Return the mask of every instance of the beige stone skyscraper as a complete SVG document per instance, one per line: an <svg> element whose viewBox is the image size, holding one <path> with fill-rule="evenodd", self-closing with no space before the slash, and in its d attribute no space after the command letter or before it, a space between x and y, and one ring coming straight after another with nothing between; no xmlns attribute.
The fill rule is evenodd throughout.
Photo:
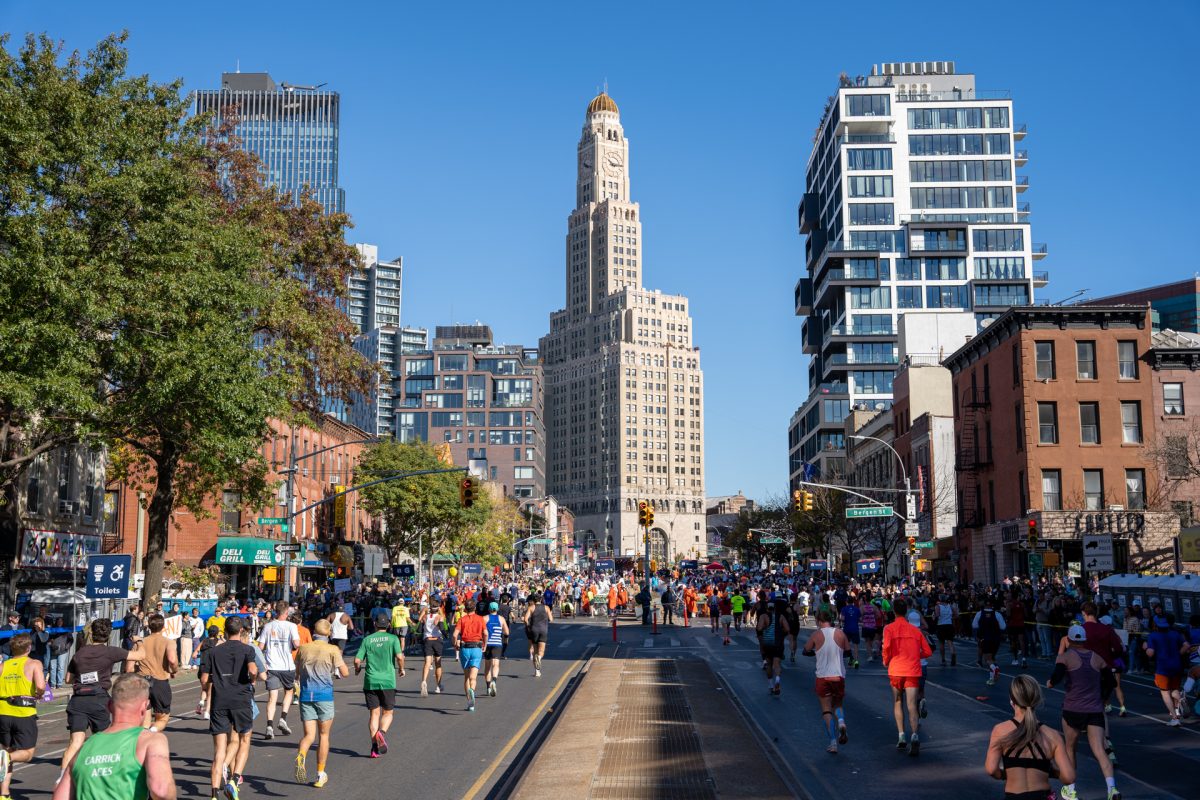
<svg viewBox="0 0 1200 800"><path fill-rule="evenodd" d="M637 501L650 500L656 512L650 550L659 561L705 556L703 387L699 348L694 347L687 297L643 289L642 224L639 205L630 199L630 152L615 101L604 92L590 102L577 151L576 209L569 215L565 249L566 308L551 314L549 334L540 341L545 370L549 492L574 512L579 554L640 555L644 547L637 523Z"/></svg>

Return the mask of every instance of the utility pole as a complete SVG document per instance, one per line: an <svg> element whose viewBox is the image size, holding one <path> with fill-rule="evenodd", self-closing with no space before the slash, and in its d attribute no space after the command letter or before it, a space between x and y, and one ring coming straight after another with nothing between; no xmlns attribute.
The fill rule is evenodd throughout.
<svg viewBox="0 0 1200 800"><path fill-rule="evenodd" d="M294 499L294 481L297 468L295 433L294 427L290 432L290 453L286 495L287 505L285 516L286 523L285 532L285 543L290 546L285 549L283 556L283 600L286 602L290 601L291 593L291 561L290 544L292 543L294 519L293 511L295 506Z"/></svg>

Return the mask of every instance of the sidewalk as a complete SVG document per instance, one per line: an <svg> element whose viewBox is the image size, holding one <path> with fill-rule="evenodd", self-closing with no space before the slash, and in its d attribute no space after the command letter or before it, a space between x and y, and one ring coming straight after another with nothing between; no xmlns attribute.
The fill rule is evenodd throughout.
<svg viewBox="0 0 1200 800"><path fill-rule="evenodd" d="M735 797L796 798L769 761L706 662L695 660L619 658L596 659L529 767L512 797L531 800L554 796L600 800L662 800Z"/></svg>

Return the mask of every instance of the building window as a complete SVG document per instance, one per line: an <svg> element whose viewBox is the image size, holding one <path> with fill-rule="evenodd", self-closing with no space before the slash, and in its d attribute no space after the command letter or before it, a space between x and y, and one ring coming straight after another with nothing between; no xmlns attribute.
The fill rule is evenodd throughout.
<svg viewBox="0 0 1200 800"><path fill-rule="evenodd" d="M534 476L533 473L533 467L525 466L514 467L514 479L519 480L532 480Z"/></svg>
<svg viewBox="0 0 1200 800"><path fill-rule="evenodd" d="M1012 373L1013 385L1016 386L1020 384L1021 376L1019 343L1014 342L1012 346Z"/></svg>
<svg viewBox="0 0 1200 800"><path fill-rule="evenodd" d="M1103 470L1084 469L1083 473L1084 495L1084 509L1094 511L1103 510L1104 495L1103 490Z"/></svg>
<svg viewBox="0 0 1200 800"><path fill-rule="evenodd" d="M1023 411L1023 406L1019 403L1014 406L1014 414L1016 441L1015 446L1017 451L1022 451L1025 438L1025 431Z"/></svg>
<svg viewBox="0 0 1200 800"><path fill-rule="evenodd" d="M890 96L885 94L873 95L860 95L855 94L847 96L847 116L888 116L890 112Z"/></svg>
<svg viewBox="0 0 1200 800"><path fill-rule="evenodd" d="M1137 379L1138 375L1137 362L1137 350L1135 341L1118 341L1118 355L1119 379Z"/></svg>
<svg viewBox="0 0 1200 800"><path fill-rule="evenodd" d="M33 460L28 470L28 477L26 493L26 509L29 514L40 514L41 510L42 490L42 457Z"/></svg>
<svg viewBox="0 0 1200 800"><path fill-rule="evenodd" d="M1077 363L1077 377L1082 380L1096 380L1095 348L1095 343L1091 341L1079 341L1076 343Z"/></svg>
<svg viewBox="0 0 1200 800"><path fill-rule="evenodd" d="M1042 470L1042 506L1044 511L1062 511L1061 492L1061 470Z"/></svg>
<svg viewBox="0 0 1200 800"><path fill-rule="evenodd" d="M237 532L240 528L240 521L241 513L240 509L241 497L239 493L225 490L222 494L222 506L220 522L221 530L225 532Z"/></svg>
<svg viewBox="0 0 1200 800"><path fill-rule="evenodd" d="M1029 508L1028 501L1028 487L1025 479L1026 474L1022 469L1018 474L1019 505L1022 512Z"/></svg>
<svg viewBox="0 0 1200 800"><path fill-rule="evenodd" d="M1049 341L1040 341L1035 343L1036 355L1036 376L1037 380L1053 380L1056 376L1054 352L1054 343Z"/></svg>
<svg viewBox="0 0 1200 800"><path fill-rule="evenodd" d="M1163 386L1163 393L1164 415L1176 416L1180 416L1184 415L1184 408L1183 387L1183 383L1165 383Z"/></svg>
<svg viewBox="0 0 1200 800"><path fill-rule="evenodd" d="M1057 409L1056 403L1052 402L1038 402L1039 444L1058 444Z"/></svg>
<svg viewBox="0 0 1200 800"><path fill-rule="evenodd" d="M1142 440L1142 434L1140 416L1140 403L1136 401L1121 403L1121 412L1123 431L1123 442L1129 444L1140 444Z"/></svg>
<svg viewBox="0 0 1200 800"><path fill-rule="evenodd" d="M1100 444L1100 432L1098 403L1092 402L1079 403L1080 427L1080 434L1081 442L1085 444Z"/></svg>
<svg viewBox="0 0 1200 800"><path fill-rule="evenodd" d="M1173 479L1187 479L1191 473L1191 467L1187 436L1168 436L1165 438L1164 457L1167 477Z"/></svg>
<svg viewBox="0 0 1200 800"><path fill-rule="evenodd" d="M1126 503L1126 508L1140 510L1145 508L1145 473L1143 469L1125 469Z"/></svg>

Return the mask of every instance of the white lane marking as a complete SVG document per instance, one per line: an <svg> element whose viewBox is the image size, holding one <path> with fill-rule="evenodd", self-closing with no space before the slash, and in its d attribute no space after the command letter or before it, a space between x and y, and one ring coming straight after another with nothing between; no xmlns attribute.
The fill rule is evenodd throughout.
<svg viewBox="0 0 1200 800"><path fill-rule="evenodd" d="M645 638L643 646L645 648L652 648L654 645L654 638Z"/></svg>
<svg viewBox="0 0 1200 800"><path fill-rule="evenodd" d="M561 648L565 648L574 640L570 639L565 639L557 645Z"/></svg>

